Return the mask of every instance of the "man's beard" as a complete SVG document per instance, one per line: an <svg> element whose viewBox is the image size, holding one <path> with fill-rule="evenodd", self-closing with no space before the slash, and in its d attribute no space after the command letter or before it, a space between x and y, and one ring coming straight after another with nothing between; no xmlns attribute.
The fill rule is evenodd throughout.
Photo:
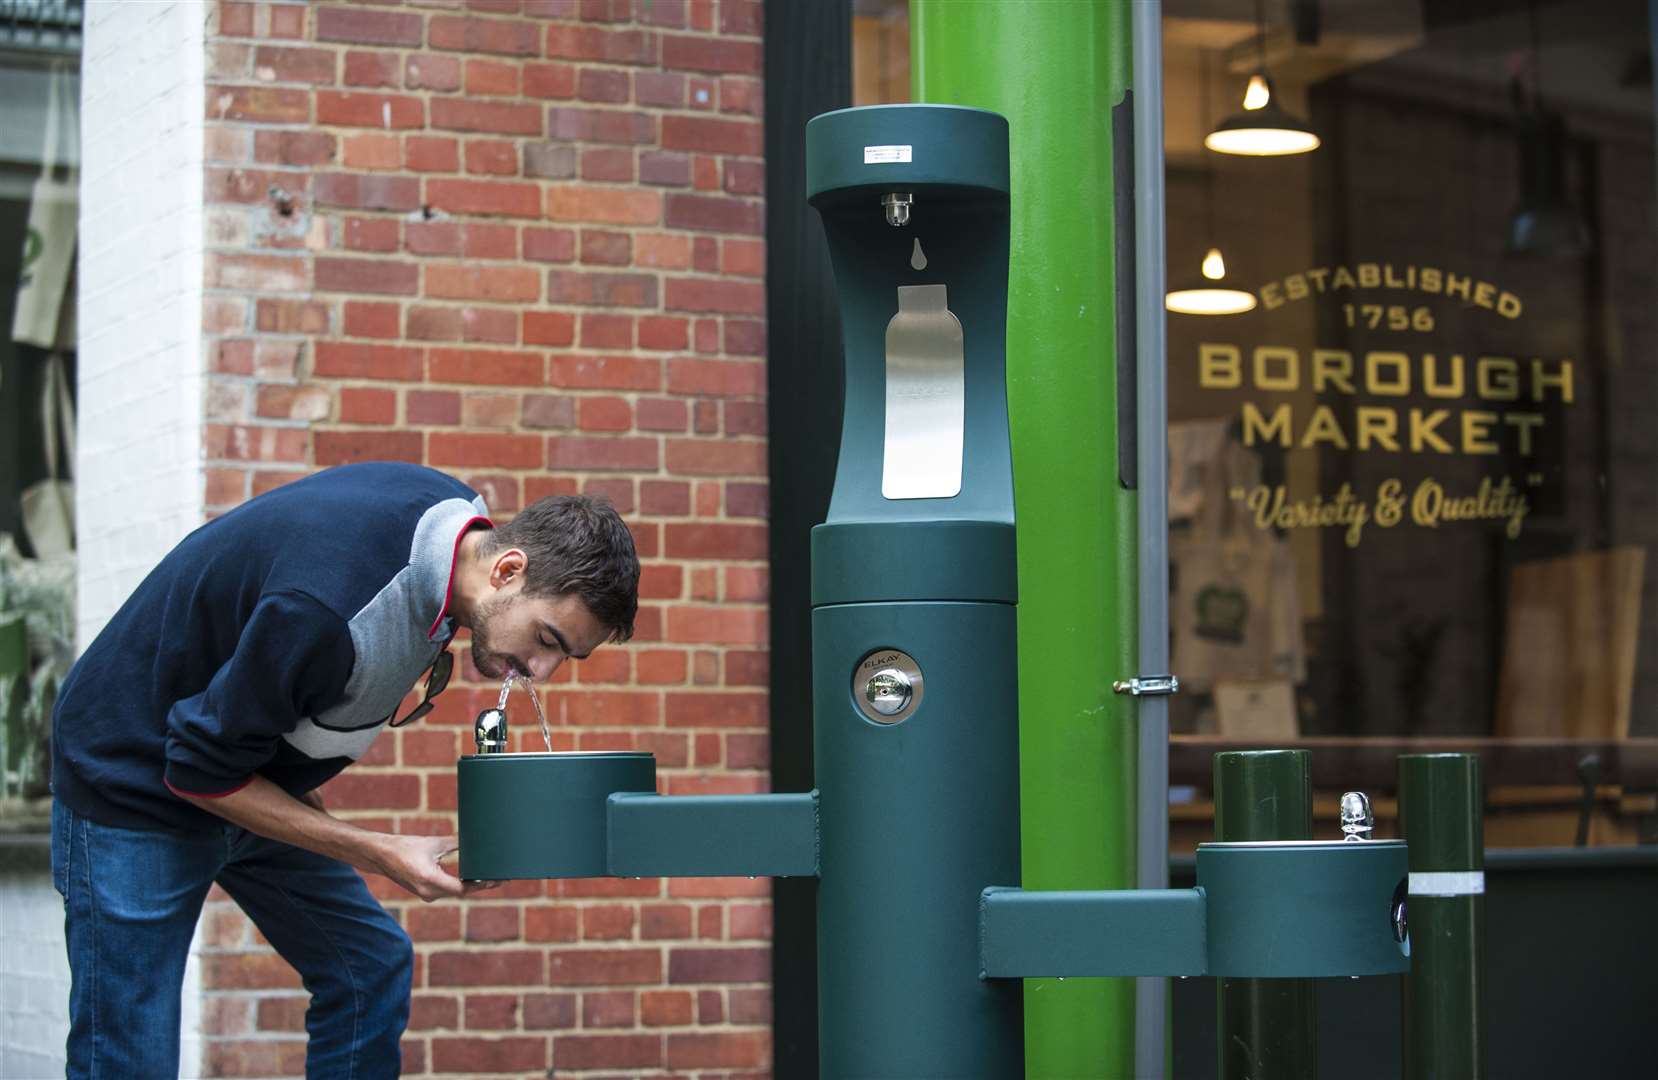
<svg viewBox="0 0 1658 1080"><path fill-rule="evenodd" d="M499 616L503 614L518 600L517 596L498 598L479 602L471 630L471 654L474 667L485 676L491 678L506 678L510 671L515 674L517 663L515 659L492 649L491 629Z"/></svg>

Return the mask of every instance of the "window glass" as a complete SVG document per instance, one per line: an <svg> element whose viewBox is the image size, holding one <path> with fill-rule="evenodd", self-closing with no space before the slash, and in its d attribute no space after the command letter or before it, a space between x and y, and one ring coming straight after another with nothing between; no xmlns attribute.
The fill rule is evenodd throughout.
<svg viewBox="0 0 1658 1080"><path fill-rule="evenodd" d="M75 567L72 490L75 377L74 270L78 208L80 4L39 0L0 6L0 298L0 818L7 828L43 826L49 820L46 742L55 690L73 657Z"/></svg>
<svg viewBox="0 0 1658 1080"><path fill-rule="evenodd" d="M1176 779L1200 783L1216 745L1312 745L1316 784L1388 787L1398 752L1446 747L1481 751L1490 798L1486 835L1491 844L1571 845L1585 804L1589 843L1633 843L1653 822L1644 740L1658 734L1658 424L1658 323L1654 309L1654 126L1651 29L1644 0L1585 5L1492 0L1445 3L1266 4L1264 25L1251 4L1173 0L1164 8L1170 308L1194 309L1248 308L1231 314L1170 312L1168 323L1173 666L1186 690L1173 701ZM1278 157L1216 151L1267 136L1318 146ZM1266 75L1267 107L1244 107L1252 78Z"/></svg>
<svg viewBox="0 0 1658 1080"><path fill-rule="evenodd" d="M1171 702L1175 846L1204 838L1211 754L1227 747L1311 747L1319 815L1331 822L1343 787L1373 791L1383 832L1392 827L1397 755L1446 748L1480 753L1488 791L1487 840L1493 845L1619 844L1658 839L1658 429L1658 253L1655 248L1653 29L1645 0L1578 4L1516 0L1272 0L1165 0L1164 9L1168 283L1168 331L1172 665L1184 688ZM853 26L854 104L908 101L908 13L902 0L856 0ZM1317 146L1296 154L1251 155L1262 140Z"/></svg>
<svg viewBox="0 0 1658 1080"><path fill-rule="evenodd" d="M853 84L853 105L858 106L909 102L910 98L910 52L908 6L907 0L854 0L852 36Z"/></svg>

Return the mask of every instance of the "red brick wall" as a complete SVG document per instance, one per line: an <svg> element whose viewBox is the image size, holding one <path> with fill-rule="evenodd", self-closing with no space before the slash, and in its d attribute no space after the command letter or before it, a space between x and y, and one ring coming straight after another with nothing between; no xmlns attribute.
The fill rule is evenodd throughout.
<svg viewBox="0 0 1658 1080"><path fill-rule="evenodd" d="M746 792L766 789L766 570L760 2L751 0L418 0L412 3L219 3L210 29L207 64L207 504L213 513L318 467L377 457L425 462L473 483L500 517L547 493L583 491L609 495L633 525L646 568L637 639L565 668L545 696L557 749L649 749L668 792ZM480 901L423 905L383 881L370 882L417 941L416 989L405 1057L408 1074L730 1077L764 1076L769 1066L769 885L764 879L518 882ZM236 908L217 894L205 914L206 1059L209 1076L300 1074L305 995ZM490 691L469 675L425 722L382 737L368 757L324 790L333 811L374 828L443 833L454 829L454 761ZM520 699L518 737L532 749L541 737Z"/></svg>

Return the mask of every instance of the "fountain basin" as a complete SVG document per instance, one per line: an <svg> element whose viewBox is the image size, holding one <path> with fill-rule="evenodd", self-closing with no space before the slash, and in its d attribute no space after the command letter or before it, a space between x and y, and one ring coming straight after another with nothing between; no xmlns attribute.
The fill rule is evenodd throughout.
<svg viewBox="0 0 1658 1080"><path fill-rule="evenodd" d="M656 793L654 755L642 752L571 752L467 755L457 763L461 878L469 880L499 880L595 877L607 876L607 801L612 793Z"/></svg>

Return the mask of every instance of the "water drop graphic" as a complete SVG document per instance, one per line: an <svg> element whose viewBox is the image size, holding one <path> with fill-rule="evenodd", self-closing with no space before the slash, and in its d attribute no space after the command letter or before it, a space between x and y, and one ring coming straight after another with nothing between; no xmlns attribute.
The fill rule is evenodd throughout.
<svg viewBox="0 0 1658 1080"><path fill-rule="evenodd" d="M923 251L919 238L915 238L910 264L912 268L918 271L923 270L927 267L928 261Z"/></svg>

